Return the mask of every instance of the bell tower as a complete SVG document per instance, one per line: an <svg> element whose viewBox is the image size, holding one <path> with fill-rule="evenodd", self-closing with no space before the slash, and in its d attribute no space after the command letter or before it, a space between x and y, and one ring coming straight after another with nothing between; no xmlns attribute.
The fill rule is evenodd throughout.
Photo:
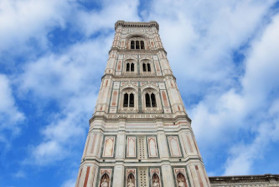
<svg viewBox="0 0 279 187"><path fill-rule="evenodd" d="M84 150L76 183L76 187L169 187L206 187L210 186L209 182L191 126L191 122L185 110L181 96L167 58L167 54L162 44L159 34L159 26L157 22L133 22L117 21L115 25L115 35L100 88L99 94L94 113L90 121L90 126Z"/></svg>

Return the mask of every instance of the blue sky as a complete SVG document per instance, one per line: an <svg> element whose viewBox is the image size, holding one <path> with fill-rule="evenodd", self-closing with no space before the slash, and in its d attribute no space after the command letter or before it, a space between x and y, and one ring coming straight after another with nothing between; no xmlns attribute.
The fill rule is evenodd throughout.
<svg viewBox="0 0 279 187"><path fill-rule="evenodd" d="M114 34L114 24L117 20L136 21L145 21L156 20L160 25L160 34L185 104L188 113L192 120L192 126L209 176L222 175L231 175L279 173L279 79L279 34L279 2L274 0L217 0L213 1L203 0L118 1L56 0L0 0L0 7L0 186L7 187L18 186L22 187L41 186L74 186L88 128L88 121L93 113L101 79L103 74Z"/></svg>

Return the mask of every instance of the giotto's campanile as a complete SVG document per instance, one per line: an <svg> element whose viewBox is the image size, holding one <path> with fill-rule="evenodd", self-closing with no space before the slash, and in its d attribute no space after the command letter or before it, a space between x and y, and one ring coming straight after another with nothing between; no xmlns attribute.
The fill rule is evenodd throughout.
<svg viewBox="0 0 279 187"><path fill-rule="evenodd" d="M77 187L158 187L206 187L210 186L209 182L191 126L191 122L185 110L183 102L167 58L167 54L162 44L159 34L159 26L157 22L132 22L118 21L115 25L115 36L110 50L106 68L103 76L95 111L90 121L90 126L76 183Z"/></svg>

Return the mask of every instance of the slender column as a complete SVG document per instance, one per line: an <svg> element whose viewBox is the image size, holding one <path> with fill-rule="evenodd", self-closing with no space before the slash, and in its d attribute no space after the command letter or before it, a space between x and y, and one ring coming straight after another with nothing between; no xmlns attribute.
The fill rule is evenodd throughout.
<svg viewBox="0 0 279 187"><path fill-rule="evenodd" d="M160 156L161 159L168 159L169 157L167 145L167 142L165 134L163 130L163 122L160 120L157 121L158 133L158 144Z"/></svg>
<svg viewBox="0 0 279 187"><path fill-rule="evenodd" d="M112 187L113 186L114 187L124 187L124 168L123 163L116 163L115 167L114 168L113 183Z"/></svg>
<svg viewBox="0 0 279 187"><path fill-rule="evenodd" d="M174 186L174 181L172 173L173 173L171 166L167 163L165 164L163 164L162 167L162 172L163 182L164 186L169 187L174 187L175 185Z"/></svg>

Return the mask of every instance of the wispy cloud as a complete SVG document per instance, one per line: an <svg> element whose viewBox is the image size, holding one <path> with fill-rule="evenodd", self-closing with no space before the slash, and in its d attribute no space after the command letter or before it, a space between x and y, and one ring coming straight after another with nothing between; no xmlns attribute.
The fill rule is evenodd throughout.
<svg viewBox="0 0 279 187"><path fill-rule="evenodd" d="M25 118L25 114L20 111L19 110L17 105L16 105L11 86L11 84L7 76L0 74L0 143L5 143L6 147L10 144L9 141L11 137L11 136L15 135L20 132L20 127L21 123Z"/></svg>

